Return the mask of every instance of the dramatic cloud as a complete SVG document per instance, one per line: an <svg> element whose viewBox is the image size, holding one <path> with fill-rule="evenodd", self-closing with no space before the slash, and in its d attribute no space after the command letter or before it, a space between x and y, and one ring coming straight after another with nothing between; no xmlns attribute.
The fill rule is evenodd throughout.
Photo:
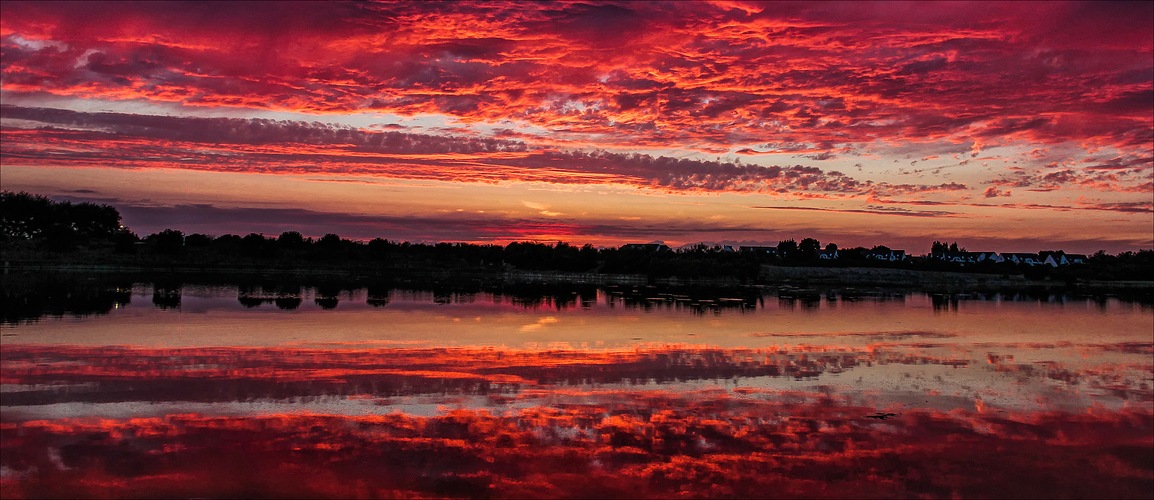
<svg viewBox="0 0 1154 500"><path fill-rule="evenodd" d="M621 184L652 189L682 191L732 191L787 193L797 191L837 193L848 195L891 195L968 189L964 184L914 185L856 180L840 172L805 166L770 166L600 151L559 150L531 147L522 142L498 139L367 130L328 124L258 119L177 117L115 113L85 113L56 109L2 106L0 118L13 125L0 129L4 142L0 149L6 162L64 166L114 166L130 168L154 167L253 173L359 175L470 182L536 181L563 184Z"/></svg>
<svg viewBox="0 0 1154 500"><path fill-rule="evenodd" d="M1023 3L561 2L538 4L488 2L300 3L273 9L266 3L96 3L6 2L0 22L0 154L4 167L109 167L146 175L162 169L219 173L291 175L351 184L397 179L422 206L449 202L416 187L414 181L467 183L494 198L517 183L547 183L553 188L613 192L589 205L625 207L624 196L651 196L631 217L649 216L654 227L677 231L660 199L668 193L766 198L735 201L697 220L732 216L734 206L800 206L810 214L776 212L794 225L825 218L819 214L845 212L843 234L862 234L863 217L900 222L902 236L930 241L985 216L1001 225L1032 218L1035 230L1065 241L1092 237L1054 226L1048 211L1079 211L1119 223L1111 230L1126 241L1148 242L1154 174L1154 7L1149 3ZM592 234L596 227L627 237L602 219L584 220L579 210L530 199L547 207L523 217L524 233L491 219L430 237L488 241L492 235ZM58 194L91 186L43 177L34 187ZM321 213L342 213L338 207L305 193L292 200ZM725 231L746 231L755 221L731 219ZM293 205L269 192L261 200L282 208ZM133 200L134 185L104 195ZM218 197L185 202L220 207ZM435 234L415 229L405 239ZM896 209L907 204L941 209Z"/></svg>
<svg viewBox="0 0 1154 500"><path fill-rule="evenodd" d="M512 121L606 146L698 148L703 151L729 151L734 144L782 143L835 144L924 141L946 138L984 145L1020 141L1050 144L1071 141L1130 150L1148 148L1152 135L1151 6L1143 2L1098 6L1091 3L1034 5L1013 3L929 4L916 8L886 4L751 4L742 8L707 3L521 4L455 2L428 4L295 4L292 8L270 9L263 3L76 4L8 3L0 27L4 92L159 101L194 106L234 106L315 113L379 112L448 115L469 123Z"/></svg>

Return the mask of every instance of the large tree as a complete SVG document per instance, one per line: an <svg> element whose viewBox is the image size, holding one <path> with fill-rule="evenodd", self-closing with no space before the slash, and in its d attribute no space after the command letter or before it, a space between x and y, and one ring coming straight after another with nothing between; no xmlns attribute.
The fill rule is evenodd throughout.
<svg viewBox="0 0 1154 500"><path fill-rule="evenodd" d="M69 247L75 243L86 243L96 240L109 240L124 230L120 225L121 215L114 207L89 203L56 202L46 197L23 192L15 193L5 191L0 193L0 238L7 240L36 240Z"/></svg>

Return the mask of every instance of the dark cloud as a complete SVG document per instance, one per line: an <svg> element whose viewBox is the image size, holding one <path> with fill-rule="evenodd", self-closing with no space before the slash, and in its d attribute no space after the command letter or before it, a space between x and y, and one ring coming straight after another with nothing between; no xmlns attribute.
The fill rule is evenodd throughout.
<svg viewBox="0 0 1154 500"><path fill-rule="evenodd" d="M112 165L128 168L154 167L254 173L362 175L471 182L533 181L559 183L611 183L674 191L827 192L864 196L891 195L969 189L963 184L949 182L937 185L894 184L859 181L838 172L805 165L771 166L599 151L536 149L523 142L503 139L366 130L318 123L256 119L179 117L117 113L86 113L56 109L7 106L0 107L0 119L41 125L37 128L8 127L1 131L5 140L0 149L8 161L61 165Z"/></svg>
<svg viewBox="0 0 1154 500"><path fill-rule="evenodd" d="M272 236L292 229L308 236L319 237L331 232L346 238L365 240L380 237L396 241L430 242L443 241L503 241L520 240L545 234L574 241L586 241L591 237L615 239L650 239L661 237L692 239L711 234L734 234L764 232L766 228L718 224L686 222L656 224L643 221L632 223L590 220L577 221L555 218L505 218L474 213L443 215L372 215L289 208L243 207L221 207L210 204L166 204L147 201L77 196L65 196L59 198L77 202L94 202L114 205L122 212L124 224L142 236L168 228L178 229L186 233L203 233L217 236L228 233L243 235L254 232Z"/></svg>
<svg viewBox="0 0 1154 500"><path fill-rule="evenodd" d="M813 207L783 206L752 206L749 208L761 209L784 210L798 210L843 213L858 213L880 215L892 215L910 217L957 217L963 215L957 212L939 211L920 211L876 205L868 205L863 209L840 209Z"/></svg>
<svg viewBox="0 0 1154 500"><path fill-rule="evenodd" d="M246 145L291 144L333 146L346 145L355 150L395 154L481 153L511 151L527 151L528 147L523 142L486 138L450 137L387 131L367 131L351 127L320 123L252 118L205 118L113 113L85 113L62 109L36 108L2 105L0 109L0 118L26 120L43 124L47 126L104 132L112 136L194 143ZM383 127L393 128L390 124Z"/></svg>

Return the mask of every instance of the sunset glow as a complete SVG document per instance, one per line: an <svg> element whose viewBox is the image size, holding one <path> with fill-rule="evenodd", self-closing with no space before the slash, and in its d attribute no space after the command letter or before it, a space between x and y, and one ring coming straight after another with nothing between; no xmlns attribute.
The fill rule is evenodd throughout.
<svg viewBox="0 0 1154 500"><path fill-rule="evenodd" d="M760 244L810 236L847 246L884 244L922 254L934 239L950 239L968 247L1011 252L1055 248L1087 253L1148 248L1154 244L1154 17L1150 3L872 3L646 2L600 3L188 3L6 2L0 22L3 188L118 206L128 227L142 235L168 228L211 234L296 231L315 237L331 232L353 239L490 242L561 240L607 246L658 240L677 245L701 241Z"/></svg>

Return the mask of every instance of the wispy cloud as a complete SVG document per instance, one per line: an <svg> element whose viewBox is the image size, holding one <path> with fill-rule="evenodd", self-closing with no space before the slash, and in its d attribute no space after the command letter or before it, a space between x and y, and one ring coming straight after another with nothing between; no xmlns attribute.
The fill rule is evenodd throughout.
<svg viewBox="0 0 1154 500"><path fill-rule="evenodd" d="M864 209L844 209L813 207L787 206L751 206L750 208L758 209L815 211L841 213L857 213L881 215L891 215L911 217L956 217L965 215L956 212L942 211L922 211L912 210L894 207L888 207L877 205L868 205Z"/></svg>

